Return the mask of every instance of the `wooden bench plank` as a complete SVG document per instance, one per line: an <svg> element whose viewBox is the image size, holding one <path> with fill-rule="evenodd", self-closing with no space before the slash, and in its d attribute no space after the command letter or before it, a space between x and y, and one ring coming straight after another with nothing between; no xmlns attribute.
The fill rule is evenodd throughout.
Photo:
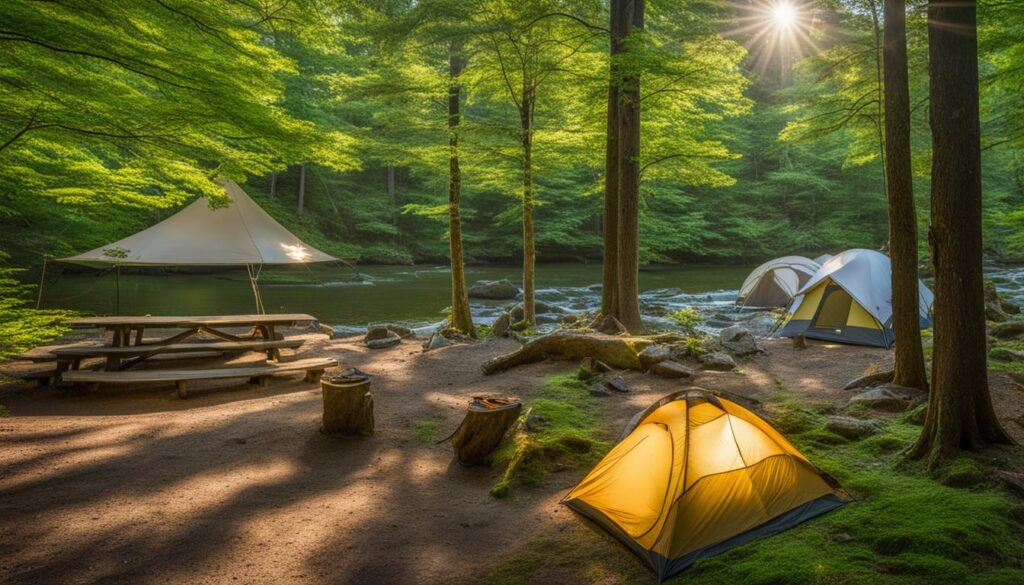
<svg viewBox="0 0 1024 585"><path fill-rule="evenodd" d="M187 382L197 380L243 378L262 378L281 373L305 371L309 381L324 370L337 365L335 358L309 358L285 363L263 363L257 366L240 366L225 368L182 370L163 370L97 371L74 370L63 374L63 380L68 382L92 384L161 383L173 383L177 386L179 397L184 398L187 394Z"/></svg>
<svg viewBox="0 0 1024 585"><path fill-rule="evenodd" d="M52 349L53 354L59 357L101 357L110 356L127 357L163 353L180 353L203 352L257 351L283 348L296 349L303 345L304 340L299 339L270 341L260 340L234 342L230 341L222 341L206 343L181 343L165 345L149 345L112 347L114 346L86 346Z"/></svg>

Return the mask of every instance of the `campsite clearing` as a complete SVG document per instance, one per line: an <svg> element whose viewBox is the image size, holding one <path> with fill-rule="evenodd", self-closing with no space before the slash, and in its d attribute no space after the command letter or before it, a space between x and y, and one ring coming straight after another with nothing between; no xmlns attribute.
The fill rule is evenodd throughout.
<svg viewBox="0 0 1024 585"><path fill-rule="evenodd" d="M491 583L654 582L653 576L626 550L585 527L559 500L586 474L586 468L553 473L540 486L518 488L505 500L488 495L499 471L454 464L450 445L426 443L417 434L424 423L440 424L442 438L458 425L472 396L491 392L517 395L529 405L548 376L575 371L574 362L541 362L484 377L477 365L518 345L500 338L423 353L414 342L371 352L355 338L332 340L317 334L303 334L306 342L294 358L329 357L372 374L378 427L371 438L336 438L320 435L320 386L291 382L260 388L232 382L197 382L188 401L176 400L170 388L107 390L69 397L24 385L10 388L3 400L14 416L0 419L0 581L11 583L159 582L163 581L277 583L432 583L478 581ZM762 400L769 420L786 435L819 433L816 412L842 407L850 393L839 388L870 366L886 366L892 354L881 349L810 343L808 350L794 351L786 339L761 343L766 352L742 363L742 374L702 372L695 383ZM796 577L812 574L825 558L844 560L869 546L868 536L854 530L854 544L829 541L837 523L862 521L860 510L884 511L901 499L907 483L877 456L870 473L848 468L827 449L797 443L797 448L867 501L846 506L779 536L737 549L736 554L783 561ZM678 387L675 382L627 371L631 393L593 400L601 431L613 442L633 415ZM1013 500L984 488L964 492L923 478L912 480L933 487L927 499L960 494L981 522L1007 522ZM1009 430L1024 441L1024 396L1006 375L993 375L994 398ZM988 561L963 548L946 551L975 570L1014 577L998 553L1009 542L995 545ZM730 575L730 566L714 559L699 562L679 578L683 581L699 575L706 583ZM907 560L906 554L880 551L878 570ZM933 519L934 538L954 541L951 525ZM894 544L914 528L904 521L884 535ZM855 448L889 454L888 442L869 439ZM792 555L794 543L821 554L804 558ZM934 508L907 508L909 522ZM874 571L850 582L861 583L886 574ZM571 567L558 554L574 550ZM494 554L479 555L481 542Z"/></svg>

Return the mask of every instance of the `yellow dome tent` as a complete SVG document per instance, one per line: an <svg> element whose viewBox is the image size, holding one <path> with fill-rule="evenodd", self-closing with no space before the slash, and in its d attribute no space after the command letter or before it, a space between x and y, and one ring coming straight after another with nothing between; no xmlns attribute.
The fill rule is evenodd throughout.
<svg viewBox="0 0 1024 585"><path fill-rule="evenodd" d="M732 402L702 390L689 389L666 396L632 419L620 441L563 500L566 505L601 526L648 563L662 581L699 560L761 537L776 533L849 502L847 494L830 478L817 469L779 433L756 415Z"/></svg>

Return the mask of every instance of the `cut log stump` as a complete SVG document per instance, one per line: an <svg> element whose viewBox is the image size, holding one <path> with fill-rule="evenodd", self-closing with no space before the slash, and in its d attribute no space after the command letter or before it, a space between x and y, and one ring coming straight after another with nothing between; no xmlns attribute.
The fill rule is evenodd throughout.
<svg viewBox="0 0 1024 585"><path fill-rule="evenodd" d="M480 464L500 443L508 430L518 418L522 409L522 403L517 399L509 397L475 397L467 409L466 416L451 438L455 455L461 464L468 466Z"/></svg>
<svg viewBox="0 0 1024 585"><path fill-rule="evenodd" d="M592 334L567 331L559 331L530 340L515 352L489 360L482 365L482 372L487 375L498 373L513 367L547 359L562 360L579 360L589 357L615 368L641 370L641 365L638 353L654 343L649 339L641 337L627 337L602 334Z"/></svg>
<svg viewBox="0 0 1024 585"><path fill-rule="evenodd" d="M374 432L373 396L370 391L370 376L356 370L347 370L340 374L322 377L321 382L323 393L323 407L322 432L332 434L368 436Z"/></svg>

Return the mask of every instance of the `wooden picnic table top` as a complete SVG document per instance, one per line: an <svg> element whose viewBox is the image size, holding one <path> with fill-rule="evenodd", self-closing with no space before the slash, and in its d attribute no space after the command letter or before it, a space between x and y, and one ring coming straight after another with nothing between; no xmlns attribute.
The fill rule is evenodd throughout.
<svg viewBox="0 0 1024 585"><path fill-rule="evenodd" d="M70 326L76 328L112 328L129 327L164 328L221 327L263 325L287 325L315 321L316 317L306 314L252 314L248 315L188 316L115 316L82 318L71 321Z"/></svg>

